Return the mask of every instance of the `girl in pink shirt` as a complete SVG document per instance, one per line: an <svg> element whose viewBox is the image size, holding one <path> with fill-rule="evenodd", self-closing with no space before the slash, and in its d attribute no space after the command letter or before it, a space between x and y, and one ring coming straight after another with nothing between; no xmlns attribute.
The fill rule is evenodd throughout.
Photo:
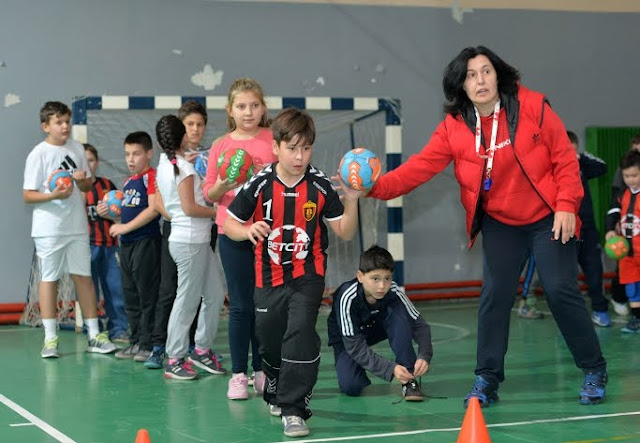
<svg viewBox="0 0 640 443"><path fill-rule="evenodd" d="M219 234L218 245L227 284L230 304L229 325L229 341L233 375L229 382L227 397L232 400L243 400L248 398L248 352L251 345L254 390L258 395L263 393L265 381L258 345L255 334L254 294L255 284L254 257L253 246L250 241L236 242L225 236L221 230L227 215L227 207L233 200L242 183L231 182L218 176L217 159L227 149L241 148L251 156L256 170L277 160L273 151L273 139L269 124L266 105L262 88L255 80L248 78L238 78L230 87L227 106L229 131L226 135L215 141L210 151L207 172L203 189L205 199L218 204L216 219Z"/></svg>

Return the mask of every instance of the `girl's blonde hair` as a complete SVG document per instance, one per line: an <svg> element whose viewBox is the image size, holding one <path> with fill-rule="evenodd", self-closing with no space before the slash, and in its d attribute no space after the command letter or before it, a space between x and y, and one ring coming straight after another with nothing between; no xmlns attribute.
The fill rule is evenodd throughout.
<svg viewBox="0 0 640 443"><path fill-rule="evenodd" d="M263 91L260 85L254 80L248 77L242 77L235 80L229 88L227 109L230 110L232 107L235 99L238 94L244 92L252 92L260 101L264 107L264 112L259 125L261 127L269 127L270 123ZM227 121L229 132L232 132L237 128L234 119L227 112Z"/></svg>

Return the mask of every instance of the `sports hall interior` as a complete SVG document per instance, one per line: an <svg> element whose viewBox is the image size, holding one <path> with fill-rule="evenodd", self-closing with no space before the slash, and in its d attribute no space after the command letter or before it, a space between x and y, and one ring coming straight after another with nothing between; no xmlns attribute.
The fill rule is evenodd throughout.
<svg viewBox="0 0 640 443"><path fill-rule="evenodd" d="M139 429L147 429L151 442L290 442L259 397L236 403L225 398L228 376L204 376L194 382L176 382L130 361L86 353L86 336L73 330L60 331L62 357L54 361L40 359L43 330L17 324L30 287L34 246L30 233L31 209L22 200L23 169L28 152L43 139L37 112L45 101L58 100L70 105L91 97L130 103L141 97L199 98L211 106L206 143L225 133L225 121L220 106L233 79L246 75L258 80L276 107L268 111L273 117L284 103L334 103L330 99L347 99L348 103L392 103L398 145L388 147L384 112L365 122L361 143L384 158L390 148L403 160L420 150L443 117L442 75L445 66L463 47L486 45L521 72L523 85L544 93L568 129L580 136L580 149L604 157L609 173L592 185L594 207L603 221L607 190L620 155L628 149L628 136L640 132L637 86L640 58L636 35L640 26L640 4L632 0L549 0L511 2L500 0L178 0L58 0L3 0L0 18L0 144L5 152L1 175L4 192L1 228L0 349L4 358L0 389L0 442L134 442ZM300 441L454 442L466 416L461 402L474 380L478 296L482 277L482 237L469 251L463 209L452 167L403 198L401 215L390 236L387 207L382 203L362 223L360 244L333 247L341 271L353 276L358 264L347 257L373 240L400 253L402 264L398 278L432 329L434 352L430 373L420 378L426 401L417 403L402 402L399 385L372 377L373 384L357 399L339 393L326 331L327 306L321 309L317 326L323 344L320 371L312 402L311 434ZM542 289L536 293L543 320L519 319L514 306L501 402L481 411L492 442L640 442L640 386L637 382L639 334L621 334L625 319L612 312L613 327L595 328L608 362L609 381L605 403L586 407L578 404L577 395L582 378L549 312ZM341 154L352 148L347 126L370 112L332 114L329 105L315 114L321 128L318 139L332 140L318 156L336 167ZM87 141L110 147L114 159L121 157L122 137L100 122L132 124L130 105L105 113L93 113L85 134ZM214 348L229 360L227 321L223 316ZM605 271L609 277L616 263L603 256ZM392 357L387 345L378 345L377 352ZM174 110L154 109L155 117Z"/></svg>

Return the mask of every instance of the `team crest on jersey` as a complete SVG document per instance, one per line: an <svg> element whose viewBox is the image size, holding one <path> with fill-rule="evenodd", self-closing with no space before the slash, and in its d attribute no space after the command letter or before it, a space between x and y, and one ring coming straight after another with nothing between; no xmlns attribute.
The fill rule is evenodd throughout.
<svg viewBox="0 0 640 443"><path fill-rule="evenodd" d="M284 251L292 253L292 259L303 260L308 256L308 248L310 243L310 239L307 233L301 228L294 225L283 225L272 230L268 237L267 243L268 247L268 253L273 263L280 266L291 262L282 262L282 254ZM289 243L285 243L284 238L285 231L293 231L293 241Z"/></svg>
<svg viewBox="0 0 640 443"><path fill-rule="evenodd" d="M304 217L307 222L311 221L315 216L316 215L317 207L316 203L312 201L307 201L303 206L303 213Z"/></svg>

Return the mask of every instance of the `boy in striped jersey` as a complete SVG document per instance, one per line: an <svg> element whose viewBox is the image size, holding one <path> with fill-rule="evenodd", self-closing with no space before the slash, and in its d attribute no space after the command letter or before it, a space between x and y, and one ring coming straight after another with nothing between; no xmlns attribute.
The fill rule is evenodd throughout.
<svg viewBox="0 0 640 443"><path fill-rule="evenodd" d="M337 176L333 177L343 192L344 205L329 178L310 163L316 134L313 119L307 112L293 108L287 108L280 112L272 122L273 139L272 146L278 161L266 166L243 186L227 210L228 215L223 224L224 235L235 241L250 240L255 246L255 327L266 380L263 398L268 403L271 415L281 415L285 436L300 437L310 434L305 420L312 415L308 406L318 374L321 341L316 329L317 317L325 286L328 240L328 229L325 221L336 235L344 240L351 240L357 228L357 202L362 193L349 188Z"/></svg>
<svg viewBox="0 0 640 443"><path fill-rule="evenodd" d="M128 343L128 320L125 312L120 270L117 260L118 246L117 238L111 236L108 231L115 221L109 216L107 206L102 200L105 194L117 188L113 182L107 178L95 176L99 165L99 157L96 148L90 144L84 144L88 165L92 175L92 187L84 196L89 226L89 235L91 254L91 271L97 297L99 297L101 287L108 321L107 326L109 333L109 337L113 342Z"/></svg>
<svg viewBox="0 0 640 443"><path fill-rule="evenodd" d="M334 293L332 310L328 318L329 345L334 347L335 365L340 391L350 396L359 396L364 388L372 383L364 371L368 371L389 382L395 378L402 386L402 394L407 401L423 401L423 394L415 379L427 373L433 353L430 328L418 311L392 279L394 260L390 253L382 247L374 245L361 255L357 277L342 284ZM372 350L371 346L387 339L395 357L395 362L383 357ZM417 357L412 344L412 338L418 345Z"/></svg>

